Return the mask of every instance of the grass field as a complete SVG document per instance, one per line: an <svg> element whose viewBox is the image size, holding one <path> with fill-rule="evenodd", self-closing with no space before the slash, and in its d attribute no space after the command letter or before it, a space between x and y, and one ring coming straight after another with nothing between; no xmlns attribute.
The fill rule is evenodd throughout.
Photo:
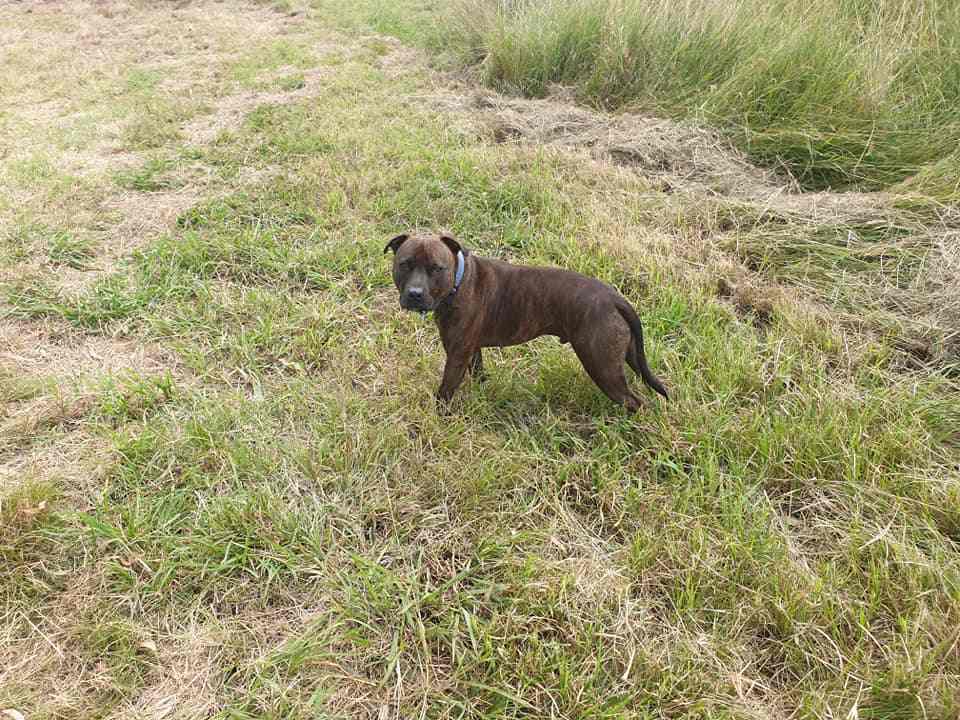
<svg viewBox="0 0 960 720"><path fill-rule="evenodd" d="M556 83L572 87L580 100L602 108L627 108L714 124L755 161L788 172L806 189L837 187L884 188L922 173L927 190L957 202L960 170L956 148L960 142L960 4L943 0L817 0L801 3L784 0L727 0L720 2L687 2L623 0L488 0L401 4L365 1L375 21L477 68L482 79L496 88L541 97Z"/></svg>
<svg viewBox="0 0 960 720"><path fill-rule="evenodd" d="M582 77L544 74L539 89L510 80L488 60L485 79L549 98L500 96L455 69L461 40L438 41L436 11L452 5L422 2L116 2L0 5L0 716L33 718L845 718L950 720L960 713L960 215L948 186L956 180L950 156L897 160L895 176L870 176L888 192L800 192L796 180L753 165L724 128L650 90L664 116L612 116L571 103L547 84ZM486 384L466 383L448 416L437 416L433 400L444 356L432 321L399 311L383 247L388 237L413 227L447 228L478 254L563 266L598 276L621 289L644 318L650 364L672 391L669 404L644 390L645 407L633 417L612 405L588 380L570 349L549 339L488 354ZM513 16L477 15L468 38L514 38ZM529 66L518 41L513 70Z"/></svg>

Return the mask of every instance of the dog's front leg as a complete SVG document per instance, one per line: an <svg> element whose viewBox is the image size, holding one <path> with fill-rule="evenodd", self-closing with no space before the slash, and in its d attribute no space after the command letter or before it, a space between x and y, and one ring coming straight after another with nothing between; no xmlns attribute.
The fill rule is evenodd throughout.
<svg viewBox="0 0 960 720"><path fill-rule="evenodd" d="M442 381L436 397L443 403L449 402L455 392L462 382L473 355L473 351L467 351L459 348L449 353L448 352Z"/></svg>

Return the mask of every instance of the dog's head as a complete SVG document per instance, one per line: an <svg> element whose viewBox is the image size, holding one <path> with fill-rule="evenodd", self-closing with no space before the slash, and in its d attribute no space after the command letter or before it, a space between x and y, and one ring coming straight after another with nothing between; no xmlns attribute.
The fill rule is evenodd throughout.
<svg viewBox="0 0 960 720"><path fill-rule="evenodd" d="M462 247L450 234L437 234L399 235L391 240L384 248L385 253L389 250L394 250L393 278L400 295L400 304L403 309L422 312L434 310L454 289L459 255Z"/></svg>

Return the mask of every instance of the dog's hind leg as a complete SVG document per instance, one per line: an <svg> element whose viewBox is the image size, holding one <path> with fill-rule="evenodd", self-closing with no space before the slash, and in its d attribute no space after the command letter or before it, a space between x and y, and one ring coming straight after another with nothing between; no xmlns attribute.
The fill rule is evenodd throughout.
<svg viewBox="0 0 960 720"><path fill-rule="evenodd" d="M640 401L629 389L624 370L624 361L631 338L628 329L624 326L624 333L616 333L610 338L612 342L597 344L574 340L573 347L585 370L598 387L612 400L625 406L628 411L635 412L640 408Z"/></svg>
<svg viewBox="0 0 960 720"><path fill-rule="evenodd" d="M637 354L636 343L629 343L626 353L626 362L638 376L642 376L642 367Z"/></svg>

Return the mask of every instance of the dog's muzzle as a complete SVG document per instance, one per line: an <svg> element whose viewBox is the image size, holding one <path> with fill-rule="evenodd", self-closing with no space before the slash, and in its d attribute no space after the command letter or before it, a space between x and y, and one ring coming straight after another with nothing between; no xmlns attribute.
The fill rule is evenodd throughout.
<svg viewBox="0 0 960 720"><path fill-rule="evenodd" d="M401 295L400 304L403 309L424 313L431 309L431 305L429 296L425 294L423 290L419 288L409 288Z"/></svg>

